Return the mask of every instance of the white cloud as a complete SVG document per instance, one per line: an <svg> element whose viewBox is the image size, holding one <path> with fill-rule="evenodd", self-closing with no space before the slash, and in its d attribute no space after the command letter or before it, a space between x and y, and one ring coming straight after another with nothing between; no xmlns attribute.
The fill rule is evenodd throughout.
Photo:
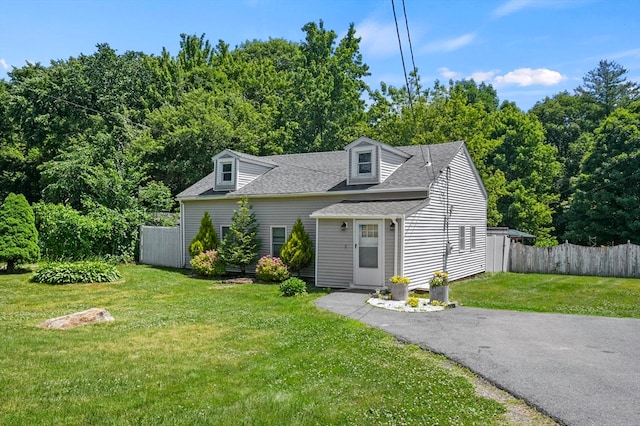
<svg viewBox="0 0 640 426"><path fill-rule="evenodd" d="M497 71L476 71L469 76L468 79L472 79L476 82L491 82L494 76L496 75Z"/></svg>
<svg viewBox="0 0 640 426"><path fill-rule="evenodd" d="M517 85L523 87L535 85L551 86L558 84L568 78L557 71L543 68L534 69L528 68L521 68L513 71L509 72L504 75L495 77L494 81L496 85Z"/></svg>
<svg viewBox="0 0 640 426"><path fill-rule="evenodd" d="M9 68L9 65L4 58L0 58L0 67L5 70Z"/></svg>
<svg viewBox="0 0 640 426"><path fill-rule="evenodd" d="M493 10L492 15L497 18L498 18L510 15L524 9L531 8L562 8L579 6L586 3L590 3L594 0L509 0Z"/></svg>
<svg viewBox="0 0 640 426"><path fill-rule="evenodd" d="M441 76L447 79L458 79L461 77L461 73L454 71L450 70L446 67L437 68Z"/></svg>
<svg viewBox="0 0 640 426"><path fill-rule="evenodd" d="M469 33L452 39L440 40L432 42L426 45L422 50L422 52L444 52L453 51L465 46L471 43L477 35L473 33Z"/></svg>
<svg viewBox="0 0 640 426"><path fill-rule="evenodd" d="M366 20L356 26L356 36L361 37L360 47L365 56L386 57L393 56L399 52L396 30L393 23L382 23L370 20Z"/></svg>

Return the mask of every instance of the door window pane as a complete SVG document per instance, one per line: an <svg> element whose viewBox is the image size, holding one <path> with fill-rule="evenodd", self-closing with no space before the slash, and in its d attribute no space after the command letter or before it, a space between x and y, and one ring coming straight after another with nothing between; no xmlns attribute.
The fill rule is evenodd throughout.
<svg viewBox="0 0 640 426"><path fill-rule="evenodd" d="M359 268L378 268L378 225L374 224L359 224L359 244L358 248L359 264Z"/></svg>

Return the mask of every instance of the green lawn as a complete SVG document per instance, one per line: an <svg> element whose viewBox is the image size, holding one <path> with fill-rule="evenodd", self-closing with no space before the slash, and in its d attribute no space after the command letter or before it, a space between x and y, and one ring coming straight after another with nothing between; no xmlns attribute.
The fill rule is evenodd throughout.
<svg viewBox="0 0 640 426"><path fill-rule="evenodd" d="M483 274L476 278L453 283L450 287L450 299L459 301L462 305L494 309L500 309L604 316L640 318L640 279L601 277L533 274L498 273L496 274Z"/></svg>
<svg viewBox="0 0 640 426"><path fill-rule="evenodd" d="M354 321L316 308L312 301L323 294L317 293L301 298L283 298L275 285L228 285L190 278L181 272L141 266L121 266L125 283L53 286L28 282L31 274L0 275L0 425L45 424L225 425L400 424L479 425L504 424L505 405L477 396L469 378L444 364L444 359L409 345L401 345L387 334ZM39 329L35 325L46 319L91 308L106 307L115 318L115 322L95 324L64 331Z"/></svg>

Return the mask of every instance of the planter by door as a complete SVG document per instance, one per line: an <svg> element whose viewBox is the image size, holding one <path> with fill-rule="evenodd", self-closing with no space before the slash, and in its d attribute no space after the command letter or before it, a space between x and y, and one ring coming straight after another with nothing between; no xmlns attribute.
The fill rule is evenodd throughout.
<svg viewBox="0 0 640 426"><path fill-rule="evenodd" d="M431 301L436 301L445 303L449 303L449 286L432 286L429 290L429 296Z"/></svg>
<svg viewBox="0 0 640 426"><path fill-rule="evenodd" d="M407 299L408 297L408 285L404 284L390 283L389 285L389 289L391 292L392 296L392 300L403 301Z"/></svg>

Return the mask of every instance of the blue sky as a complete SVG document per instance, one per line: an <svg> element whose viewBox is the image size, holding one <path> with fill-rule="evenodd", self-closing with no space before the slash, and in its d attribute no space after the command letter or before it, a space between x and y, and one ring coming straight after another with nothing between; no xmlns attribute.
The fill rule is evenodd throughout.
<svg viewBox="0 0 640 426"><path fill-rule="evenodd" d="M165 47L173 54L177 54L180 33L205 35L214 45L220 38L233 47L247 40L277 38L300 41L305 37L301 29L306 22L324 20L325 27L343 35L352 21L358 34L362 38L361 51L372 75L366 81L376 89L381 81L398 86L404 82L401 62L390 0L186 0L176 1L154 0L0 0L0 77L5 79L12 66L21 67L28 61L48 64L52 60L93 53L97 43L107 43L121 54L130 49L156 55ZM582 82L582 77L602 59L614 60L629 70L628 79L640 82L640 0L404 0L416 62L424 86L431 86L434 80L471 78L493 84L501 100L511 100L527 111L535 102L564 90L571 91ZM408 67L410 62L401 0L395 1Z"/></svg>

